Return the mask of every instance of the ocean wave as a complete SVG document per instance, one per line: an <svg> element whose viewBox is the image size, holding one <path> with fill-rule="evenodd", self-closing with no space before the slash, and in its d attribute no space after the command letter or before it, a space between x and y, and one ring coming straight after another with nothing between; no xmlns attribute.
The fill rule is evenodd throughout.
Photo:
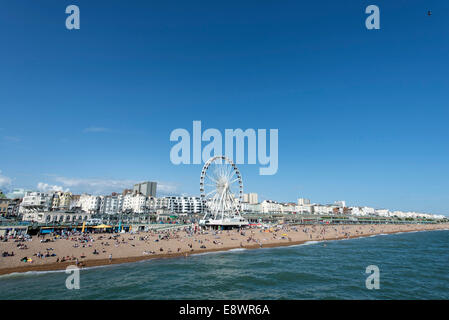
<svg viewBox="0 0 449 320"><path fill-rule="evenodd" d="M227 250L229 252L236 252L248 250L245 248L236 248Z"/></svg>
<svg viewBox="0 0 449 320"><path fill-rule="evenodd" d="M65 272L65 269L60 269L62 270L54 270L40 271L36 271L16 272L10 273L8 274L0 275L0 279L13 278L26 277L40 275L54 273L58 273Z"/></svg>
<svg viewBox="0 0 449 320"><path fill-rule="evenodd" d="M213 251L209 252L197 253L189 254L189 256L199 256L213 254L222 253L227 251L225 250L223 251Z"/></svg>
<svg viewBox="0 0 449 320"><path fill-rule="evenodd" d="M247 250L246 248L233 248L235 249L224 250L212 251L208 252L196 253L190 254L190 256L199 256L213 254L223 253L230 252L239 252Z"/></svg>
<svg viewBox="0 0 449 320"><path fill-rule="evenodd" d="M323 242L325 241L320 241L310 240L312 241L307 241L303 243L299 244L297 244L289 246L287 247L295 247L304 246L316 244Z"/></svg>

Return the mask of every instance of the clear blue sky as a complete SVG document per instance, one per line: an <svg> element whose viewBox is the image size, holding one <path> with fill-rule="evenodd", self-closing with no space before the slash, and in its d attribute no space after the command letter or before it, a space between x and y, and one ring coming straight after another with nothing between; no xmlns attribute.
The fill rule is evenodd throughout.
<svg viewBox="0 0 449 320"><path fill-rule="evenodd" d="M138 180L157 180L166 192L198 194L201 165L173 165L170 161L170 132L177 127L191 130L193 120L201 120L204 128L254 128L279 129L279 170L275 176L259 176L259 165L242 165L245 192L257 192L263 200L294 201L301 195L321 204L345 199L349 205L366 205L375 207L449 214L449 61L449 2L440 0L354 1L117 1L54 0L24 1L0 0L0 180L1 188L21 187L35 189L39 183L66 187L75 192L108 192ZM381 30L368 31L365 27L365 7L371 4L379 5L381 13ZM81 30L70 31L65 28L65 6L77 4L81 12Z"/></svg>

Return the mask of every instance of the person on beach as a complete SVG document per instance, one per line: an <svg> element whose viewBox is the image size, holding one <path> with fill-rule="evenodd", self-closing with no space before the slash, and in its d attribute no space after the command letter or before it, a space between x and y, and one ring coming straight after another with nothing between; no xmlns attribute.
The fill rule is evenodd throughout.
<svg viewBox="0 0 449 320"><path fill-rule="evenodd" d="M109 262L112 262L112 252L109 256Z"/></svg>

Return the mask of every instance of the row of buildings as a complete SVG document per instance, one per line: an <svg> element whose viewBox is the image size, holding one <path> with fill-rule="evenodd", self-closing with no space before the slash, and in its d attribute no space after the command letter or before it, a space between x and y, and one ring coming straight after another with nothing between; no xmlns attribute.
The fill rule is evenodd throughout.
<svg viewBox="0 0 449 320"><path fill-rule="evenodd" d="M132 213L150 213L162 210L178 214L201 214L205 212L205 207L200 197L178 196L156 197L156 186L149 185L145 184L136 185L133 189L125 189L121 194L117 193L112 193L111 195L101 196L85 194L79 195L74 195L70 192L38 192L34 191L26 192L25 193L18 212L22 215L35 212L56 211L64 211L64 210L85 212L92 214L109 214ZM252 204L258 204L258 197L256 193L244 194L243 203Z"/></svg>
<svg viewBox="0 0 449 320"><path fill-rule="evenodd" d="M21 216L25 221L37 212L61 212L68 211L81 213L107 215L133 213L137 214L154 213L161 211L180 215L193 214L204 214L206 207L199 197L178 196L156 197L156 182L145 182L134 185L133 189L126 189L121 193L112 193L111 195L101 196L85 194L79 195L74 195L70 192L41 192L31 191L25 192L22 199L6 199L4 194L0 194L0 216ZM373 216L385 217L412 218L442 219L446 216L414 212L392 211L385 209L377 209L365 206L346 206L346 201L336 201L332 204L326 205L311 203L309 199L299 198L297 203L282 203L270 200L259 202L257 193L243 194L242 213L269 214L289 214Z"/></svg>
<svg viewBox="0 0 449 320"><path fill-rule="evenodd" d="M125 190L122 194L114 193L104 196L99 196L86 194L78 195L74 195L69 192L54 192L50 193L44 192L26 192L20 206L19 212L21 215L32 212L53 211L61 211L65 210L85 212L92 214L107 214L130 213L149 213L154 212L159 209L165 209L168 211L176 213L190 213L192 214L205 212L200 197L173 196L157 198L152 196L147 196L139 192L131 190Z"/></svg>
<svg viewBox="0 0 449 320"><path fill-rule="evenodd" d="M447 218L443 215L438 215L415 212L391 211L387 209L376 209L372 207L362 206L355 206L347 207L345 201L336 201L332 204L328 204L326 205L311 203L309 199L299 198L297 203L281 203L270 200L265 200L260 203L255 204L247 203L242 203L242 211L245 213L283 214L295 214L318 215L341 215L364 216L392 217L401 218L409 218L442 219Z"/></svg>
<svg viewBox="0 0 449 320"><path fill-rule="evenodd" d="M69 207L65 206L67 202L59 200L59 203L64 205L64 207L56 207L58 195L54 194L53 202L50 199L52 194L45 194L37 192L27 192L20 208L20 214L23 221L46 222L54 222L85 221L89 219L94 215L142 214L159 213L174 213L179 215L200 214L204 212L204 208L200 197L165 197L159 198L148 196L129 190L129 192L122 194L115 193L105 196L98 196L85 194L77 196L72 196ZM59 195L60 200L70 195Z"/></svg>

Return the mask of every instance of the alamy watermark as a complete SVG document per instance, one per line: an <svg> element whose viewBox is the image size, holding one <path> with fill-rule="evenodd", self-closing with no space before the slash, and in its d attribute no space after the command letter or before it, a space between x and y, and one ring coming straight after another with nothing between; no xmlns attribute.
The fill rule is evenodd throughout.
<svg viewBox="0 0 449 320"><path fill-rule="evenodd" d="M377 290L380 289L380 274L379 267L375 265L370 265L366 267L366 269L365 273L370 274L367 278L365 282L366 288L370 290L375 289Z"/></svg>
<svg viewBox="0 0 449 320"><path fill-rule="evenodd" d="M374 5L370 5L366 8L365 13L367 14L371 14L366 18L365 23L365 25L368 30L373 30L371 29L379 30L380 28L380 10L378 6Z"/></svg>
<svg viewBox="0 0 449 320"><path fill-rule="evenodd" d="M70 290L76 289L80 289L80 269L76 266L75 265L71 265L66 268L65 272L66 274L70 274L67 278L65 282L66 288Z"/></svg>
<svg viewBox="0 0 449 320"><path fill-rule="evenodd" d="M225 129L224 140L221 132L217 129L211 128L207 129L202 132L201 121L193 121L192 136L188 130L182 128L178 128L172 131L170 135L170 141L178 142L171 148L170 155L171 162L176 165L183 164L199 164L204 163L213 156L224 155L231 159L237 164L256 164L257 162L264 167L259 168L259 175L275 175L278 169L278 129L269 129L269 145L267 145L267 129L259 129L257 130L249 128L244 131L241 129ZM203 149L203 142L209 142ZM248 156L245 163L245 154ZM245 145L248 149L245 153ZM223 143L224 145L224 154L223 151Z"/></svg>
<svg viewBox="0 0 449 320"><path fill-rule="evenodd" d="M70 14L66 19L65 24L67 29L70 30L74 29L79 30L80 28L80 10L78 6L76 5L70 5L66 7L66 14Z"/></svg>

